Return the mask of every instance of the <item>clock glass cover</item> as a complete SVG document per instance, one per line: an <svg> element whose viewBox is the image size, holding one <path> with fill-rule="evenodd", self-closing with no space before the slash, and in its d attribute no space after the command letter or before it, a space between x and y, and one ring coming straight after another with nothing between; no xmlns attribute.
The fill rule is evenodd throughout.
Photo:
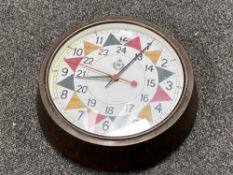
<svg viewBox="0 0 233 175"><path fill-rule="evenodd" d="M122 22L114 22L95 25L78 32L74 32L70 36L59 48L54 56L49 69L48 76L49 92L54 105L64 118L80 130L98 135L110 137L128 136L147 131L162 124L170 115L178 103L182 93L184 85L184 76L182 63L178 55L171 45L162 37L156 33L139 25Z"/></svg>

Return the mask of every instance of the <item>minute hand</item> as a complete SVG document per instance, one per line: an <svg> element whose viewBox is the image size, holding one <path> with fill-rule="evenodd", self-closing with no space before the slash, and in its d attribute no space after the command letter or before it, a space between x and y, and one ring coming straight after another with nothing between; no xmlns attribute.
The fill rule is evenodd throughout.
<svg viewBox="0 0 233 175"><path fill-rule="evenodd" d="M114 83L114 81L117 81L122 73L124 73L130 65L131 65L136 61L138 57L142 55L146 50L148 50L151 45L152 45L153 41L149 43L148 43L146 47L142 50L141 51L140 53L136 54L134 58L124 67L115 75L116 78L115 79L111 79L106 85L105 88L109 87L110 85Z"/></svg>

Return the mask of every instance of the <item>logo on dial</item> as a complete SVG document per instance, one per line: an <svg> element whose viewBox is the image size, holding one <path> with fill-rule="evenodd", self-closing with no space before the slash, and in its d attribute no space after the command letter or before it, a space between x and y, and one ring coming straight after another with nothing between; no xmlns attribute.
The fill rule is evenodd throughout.
<svg viewBox="0 0 233 175"><path fill-rule="evenodd" d="M113 66L115 70L121 70L124 66L124 64L121 59L119 59L113 63Z"/></svg>

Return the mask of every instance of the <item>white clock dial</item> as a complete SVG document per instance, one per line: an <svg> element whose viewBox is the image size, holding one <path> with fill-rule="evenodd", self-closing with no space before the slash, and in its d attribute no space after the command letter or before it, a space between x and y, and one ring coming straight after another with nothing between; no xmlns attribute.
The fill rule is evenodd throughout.
<svg viewBox="0 0 233 175"><path fill-rule="evenodd" d="M124 23L109 23L94 26L73 35L63 44L57 52L53 60L50 68L48 81L49 85L49 91L54 104L63 117L78 128L98 135L111 136L126 136L142 132L158 125L166 119L176 106L182 94L184 83L184 76L182 64L176 52L167 41L157 34L147 29L136 25Z"/></svg>

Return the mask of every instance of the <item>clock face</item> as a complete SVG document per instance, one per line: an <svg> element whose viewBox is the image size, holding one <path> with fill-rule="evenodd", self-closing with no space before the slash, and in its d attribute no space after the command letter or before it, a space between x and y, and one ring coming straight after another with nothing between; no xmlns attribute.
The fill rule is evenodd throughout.
<svg viewBox="0 0 233 175"><path fill-rule="evenodd" d="M127 136L139 133L160 125L167 119L178 103L182 93L184 85L184 76L183 67L179 57L171 45L162 37L156 33L141 26L133 24L116 22L118 23L105 23L92 26L80 32L74 32L64 43L58 50L54 56L51 64L49 70L48 80L50 96L55 106L64 118L76 127L85 131L99 135L112 137Z"/></svg>

